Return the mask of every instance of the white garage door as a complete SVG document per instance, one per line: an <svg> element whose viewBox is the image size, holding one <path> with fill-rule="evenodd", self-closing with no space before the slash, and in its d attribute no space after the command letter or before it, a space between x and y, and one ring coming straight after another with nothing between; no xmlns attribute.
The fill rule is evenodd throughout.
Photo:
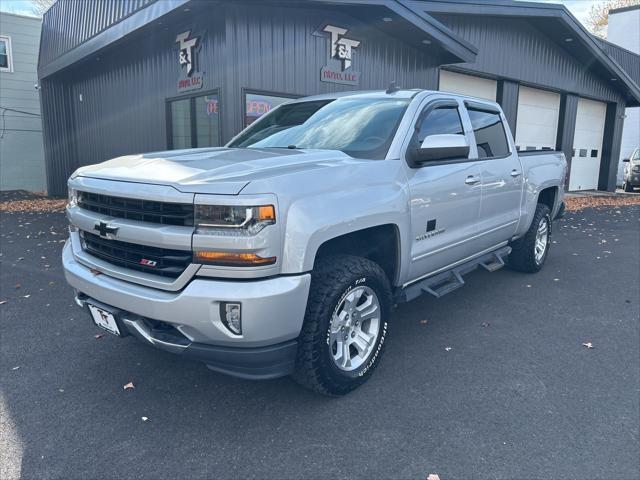
<svg viewBox="0 0 640 480"><path fill-rule="evenodd" d="M560 94L522 86L520 86L519 91L518 108L516 130L516 143L518 150L535 150L550 149L555 150L560 106Z"/></svg>
<svg viewBox="0 0 640 480"><path fill-rule="evenodd" d="M494 101L496 100L497 90L497 81L468 75L441 70L440 73L439 90L454 93L461 94Z"/></svg>
<svg viewBox="0 0 640 480"><path fill-rule="evenodd" d="M602 150L606 111L606 104L604 103L580 98L578 104L575 133L573 147L573 153L569 183L569 190L586 190L597 189Z"/></svg>

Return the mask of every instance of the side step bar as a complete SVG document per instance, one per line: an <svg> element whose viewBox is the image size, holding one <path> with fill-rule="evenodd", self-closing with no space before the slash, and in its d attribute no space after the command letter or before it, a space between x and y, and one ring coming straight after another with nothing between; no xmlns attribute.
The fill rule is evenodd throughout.
<svg viewBox="0 0 640 480"><path fill-rule="evenodd" d="M496 271L505 265L505 258L511 253L511 247L506 246L499 249L479 257L449 270L424 279L400 291L397 300L399 302L406 301L410 301L420 296L424 293L428 293L439 298L463 286L465 282L462 277L468 273L473 271L480 266L490 272Z"/></svg>

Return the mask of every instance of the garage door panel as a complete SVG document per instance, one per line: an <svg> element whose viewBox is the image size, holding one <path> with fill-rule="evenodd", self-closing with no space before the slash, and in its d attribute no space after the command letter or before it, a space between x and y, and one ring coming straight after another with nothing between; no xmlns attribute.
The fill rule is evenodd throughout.
<svg viewBox="0 0 640 480"><path fill-rule="evenodd" d="M440 72L439 90L447 92L465 95L495 101L497 97L497 81L459 73L442 70Z"/></svg>
<svg viewBox="0 0 640 480"><path fill-rule="evenodd" d="M516 125L516 145L522 150L529 149L555 149L560 106L560 95L555 93L523 86L520 86L519 91L517 120Z"/></svg>
<svg viewBox="0 0 640 480"><path fill-rule="evenodd" d="M569 182L569 190L590 190L597 189L601 159L607 106L606 103L581 98L578 103L571 170Z"/></svg>

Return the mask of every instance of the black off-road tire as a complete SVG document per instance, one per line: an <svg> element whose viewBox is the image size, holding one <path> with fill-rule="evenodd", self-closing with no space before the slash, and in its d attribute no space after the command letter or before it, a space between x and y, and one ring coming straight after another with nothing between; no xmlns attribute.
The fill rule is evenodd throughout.
<svg viewBox="0 0 640 480"><path fill-rule="evenodd" d="M315 392L331 396L339 396L349 393L367 381L381 360L388 334L392 307L392 296L389 281L381 267L370 260L355 256L339 255L318 259L313 272L305 318L300 336L295 369L293 377L299 384ZM348 372L339 369L334 362L329 349L329 335L333 313L349 292L358 286L367 286L375 292L380 306L380 319L378 336L370 355L364 363L354 371Z"/></svg>
<svg viewBox="0 0 640 480"><path fill-rule="evenodd" d="M628 182L625 181L623 184L623 190L626 192L632 192L634 191L634 187Z"/></svg>
<svg viewBox="0 0 640 480"><path fill-rule="evenodd" d="M551 243L550 239L551 235L551 223L550 210L548 206L543 204L537 204L535 214L529 229L525 235L511 244L512 250L509 256L508 261L509 267L517 271L528 273L537 273L542 267L547 257ZM535 254L536 235L540 223L543 219L547 220L549 235L545 252L541 261L536 261Z"/></svg>

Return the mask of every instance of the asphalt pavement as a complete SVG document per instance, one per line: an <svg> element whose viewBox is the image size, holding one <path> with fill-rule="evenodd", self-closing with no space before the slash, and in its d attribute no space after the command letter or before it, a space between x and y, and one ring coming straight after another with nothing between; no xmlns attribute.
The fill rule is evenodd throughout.
<svg viewBox="0 0 640 480"><path fill-rule="evenodd" d="M468 285L441 299L423 297L397 308L383 361L367 385L338 400L314 395L287 378L264 382L239 380L209 371L205 366L147 347L131 337L119 339L96 329L84 311L74 304L72 289L65 284L60 259L67 224L62 214L2 213L1 224L0 335L0 477L76 479L105 478L367 478L424 478L433 473L443 479L639 479L640 471L640 207L607 207L572 213L555 225L552 248L543 271L532 276L503 269L494 273L478 271L466 277ZM122 389L130 381L136 388Z"/></svg>

